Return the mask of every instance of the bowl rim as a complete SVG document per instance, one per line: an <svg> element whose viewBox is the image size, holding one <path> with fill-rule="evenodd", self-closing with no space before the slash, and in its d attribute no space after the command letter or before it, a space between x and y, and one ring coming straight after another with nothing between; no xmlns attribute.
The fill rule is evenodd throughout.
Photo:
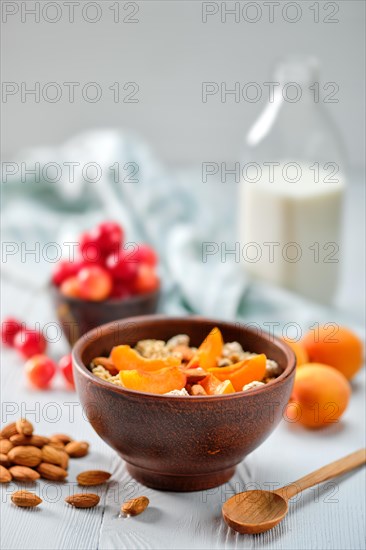
<svg viewBox="0 0 366 550"><path fill-rule="evenodd" d="M113 298L100 301L87 300L80 298L65 295L60 292L60 287L56 285L50 280L49 284L52 291L63 299L75 304L79 304L106 305L114 305L128 303L138 303L153 297L159 296L161 292L161 284L159 284L159 287L155 290L151 292L140 294L130 295L123 298ZM105 325L100 325L98 328Z"/></svg>
<svg viewBox="0 0 366 550"><path fill-rule="evenodd" d="M288 364L284 371L276 378L272 382L246 392L242 391L229 394L219 395L195 396L183 396L160 394L156 394L134 390L123 387L104 380L94 375L83 362L81 359L81 354L89 341L96 337L100 336L100 330L106 330L119 322L128 323L133 322L135 323L148 321L169 322L186 320L203 321L211 324L215 326L219 324L230 327L235 326L233 322L198 315L178 316L171 316L163 314L151 314L149 315L134 316L110 322L99 326L89 331L79 338L71 350L73 368L78 369L80 373L90 381L98 386L108 389L122 395L134 397L140 396L146 398L157 400L162 399L166 401L177 400L194 403L204 401L237 399L255 395L268 391L273 387L282 384L294 373L296 366L296 357L294 352L285 341L265 331L262 332L261 337L270 341L283 350L288 360ZM251 328L243 327L246 332L258 337L257 332Z"/></svg>

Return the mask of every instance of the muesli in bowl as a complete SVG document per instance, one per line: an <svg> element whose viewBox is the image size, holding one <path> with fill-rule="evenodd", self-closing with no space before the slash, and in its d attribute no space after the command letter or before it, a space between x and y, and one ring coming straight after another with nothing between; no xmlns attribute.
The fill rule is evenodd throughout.
<svg viewBox="0 0 366 550"><path fill-rule="evenodd" d="M245 351L239 341L225 342L219 328L214 327L198 348L190 345L190 337L186 334L179 334L167 340L149 339L140 340L134 347L127 345L118 345L112 348L109 357L95 357L89 367L94 375L106 381L127 389L162 395L192 397L223 395L250 390L266 385L278 377L284 371L278 363L262 354Z"/></svg>
<svg viewBox="0 0 366 550"><path fill-rule="evenodd" d="M227 482L234 473L236 465L263 442L280 422L291 394L295 373L295 355L285 342L259 330L254 330L244 325L195 316L181 317L170 317L162 315L151 315L125 319L104 325L84 335L73 347L73 367L76 386L83 410L97 434L125 460L129 473L141 483L157 489L176 491L187 491L208 489ZM249 364L264 364L264 376L256 374L250 381L261 381L265 385L242 392L243 383L236 392L219 395L185 396L163 395L174 389L197 385L202 386L201 379L192 384L184 369L194 370L202 375L198 369L218 368L232 384L236 383L233 372L229 373L223 369L229 369L239 362L235 356L228 356L233 365L218 367L218 360L223 354L224 343L239 342L243 349L259 355L249 360ZM157 380L159 395L151 383L159 371L146 371L146 361L155 361L152 366L163 359L145 358L141 350L137 353L135 349L138 341L159 340L167 343L173 336L185 334L190 337L187 347L196 346L198 350L192 349L194 357L199 350L199 360L195 367L193 357L171 357L172 365L178 372L180 384L163 389ZM93 374L90 365L97 367L103 363L112 368L111 376L122 376L124 386L113 384ZM267 364L263 357L273 359L283 373L267 382L265 373ZM218 327L223 338L209 338L207 342L222 342L218 354L213 346L201 346L213 327ZM114 363L121 354L119 344L127 345L122 350L123 364L129 368L118 371ZM145 372L136 368L136 356L139 363L144 360ZM128 388L126 380L132 377L136 390ZM134 358L135 362L126 362L126 355ZM175 378L163 376L163 380ZM163 345L154 343L154 348ZM213 358L211 365L206 363ZM141 383L147 379L149 383Z"/></svg>

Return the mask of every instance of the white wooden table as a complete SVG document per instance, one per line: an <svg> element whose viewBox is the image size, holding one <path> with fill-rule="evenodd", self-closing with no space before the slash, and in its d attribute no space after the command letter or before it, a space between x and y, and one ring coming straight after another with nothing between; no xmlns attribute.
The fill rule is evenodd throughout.
<svg viewBox="0 0 366 550"><path fill-rule="evenodd" d="M37 433L46 435L58 432L70 433L73 437L88 440L91 444L91 452L86 458L71 460L68 483L63 484L41 481L36 483L36 490L44 500L43 504L35 510L19 509L10 503L10 493L21 485L12 482L7 486L1 486L1 547L5 549L22 549L47 548L51 549L172 548L207 548L352 549L364 548L365 486L365 468L343 478L308 491L291 504L289 516L282 524L270 532L259 536L242 536L231 531L222 520L220 513L221 504L234 493L254 486L264 488L293 481L304 474L365 445L365 373L358 375L353 384L354 390L350 406L341 422L325 430L314 432L283 422L262 446L254 452L240 465L231 481L219 488L197 493L180 493L158 492L141 486L130 478L121 459L98 437L83 416L76 394L63 390L61 379L58 388L51 392L30 391L23 378L22 363L14 352L5 350L2 359L2 422L10 422L26 413L35 426ZM112 482L98 491L101 497L100 506L90 510L75 510L65 505L64 498L74 491L78 492L75 482L76 476L81 470L100 468L113 472ZM126 519L119 517L119 505L127 498L142 494L147 495L152 503L145 513L139 517ZM14 294L9 290L6 294L9 299Z"/></svg>
<svg viewBox="0 0 366 550"><path fill-rule="evenodd" d="M230 482L216 489L195 493L181 493L159 492L140 486L126 472L123 462L95 433L83 416L76 393L63 390L62 380L58 380L58 388L49 393L29 390L23 377L22 362L13 351L3 350L1 367L2 423L9 422L26 414L35 425L37 433L46 435L58 432L65 432L91 443L91 453L85 458L71 460L68 482L63 484L41 481L36 484L36 490L43 499L43 504L35 510L17 509L10 501L10 494L22 484L1 485L1 549L102 549L131 548L135 549L238 548L301 549L360 549L365 547L365 469L361 469L297 497L290 507L290 513L283 523L270 532L255 536L239 535L228 528L221 518L221 504L235 492L255 487L268 488L288 483L323 465L365 445L365 376L362 372L354 379L352 401L341 422L325 430L312 432L283 422L264 444L249 456L237 469L237 473ZM76 510L64 504L64 498L77 489L75 483L76 475L82 470L100 468L110 471L113 475L110 483L98 491L101 497L100 505L89 510ZM33 309L28 312L28 321L46 322L53 319L49 304L42 294L35 300L26 292L7 283L3 288L3 314L24 315L24 304L33 299ZM126 499L141 494L148 496L151 503L146 512L139 517L126 519L119 517L120 504ZM350 266L349 275L341 301L353 305L358 301L353 290L362 287L362 279L357 278L357 271ZM66 351L65 344L59 343L51 349L56 356ZM360 199L358 194L350 209L356 220L355 209ZM352 230L349 234L351 248Z"/></svg>

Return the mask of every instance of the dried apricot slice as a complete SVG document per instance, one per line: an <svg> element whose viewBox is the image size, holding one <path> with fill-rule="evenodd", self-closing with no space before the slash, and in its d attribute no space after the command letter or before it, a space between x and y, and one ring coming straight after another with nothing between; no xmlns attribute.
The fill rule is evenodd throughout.
<svg viewBox="0 0 366 550"><path fill-rule="evenodd" d="M214 395L222 395L226 394L235 393L235 390L231 381L229 380L225 380L225 381L220 383L217 387L214 393L216 394Z"/></svg>
<svg viewBox="0 0 366 550"><path fill-rule="evenodd" d="M121 370L119 373L120 380L126 388L149 393L160 394L164 394L174 390L180 390L185 387L186 381L186 377L178 367L169 367L167 368L152 372L145 372L137 370Z"/></svg>
<svg viewBox="0 0 366 550"><path fill-rule="evenodd" d="M213 368L217 365L218 358L222 355L223 345L223 338L220 329L216 327L211 330L211 331L206 338L201 344L191 360L188 364L186 368L193 368L198 366L206 370Z"/></svg>
<svg viewBox="0 0 366 550"><path fill-rule="evenodd" d="M217 388L222 382L222 381L212 374L210 373L201 381L199 383L204 389L208 395L214 395Z"/></svg>
<svg viewBox="0 0 366 550"><path fill-rule="evenodd" d="M260 381L264 378L266 367L266 357L263 353L244 360L230 366L220 368L218 367L209 369L209 372L221 381L230 380L234 387L235 391L241 391L244 385L254 381Z"/></svg>
<svg viewBox="0 0 366 550"><path fill-rule="evenodd" d="M125 370L133 370L137 369L149 372L163 369L169 367L178 366L182 363L177 357L171 356L164 359L147 359L143 357L128 345L120 345L114 347L111 352L110 359L118 371Z"/></svg>

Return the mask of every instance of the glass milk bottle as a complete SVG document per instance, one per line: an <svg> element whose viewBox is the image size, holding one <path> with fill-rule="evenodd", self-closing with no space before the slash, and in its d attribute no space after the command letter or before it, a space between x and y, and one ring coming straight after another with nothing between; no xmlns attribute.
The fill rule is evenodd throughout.
<svg viewBox="0 0 366 550"><path fill-rule="evenodd" d="M245 162L242 166L242 179L240 185L240 237L246 270L254 277L289 289L318 302L331 303L337 286L340 252L341 211L345 186L342 145L323 104L316 62L308 58L301 60L289 58L278 65L272 83L267 83L269 94L268 105L247 134ZM336 87L332 84L327 87L327 96L334 101Z"/></svg>

